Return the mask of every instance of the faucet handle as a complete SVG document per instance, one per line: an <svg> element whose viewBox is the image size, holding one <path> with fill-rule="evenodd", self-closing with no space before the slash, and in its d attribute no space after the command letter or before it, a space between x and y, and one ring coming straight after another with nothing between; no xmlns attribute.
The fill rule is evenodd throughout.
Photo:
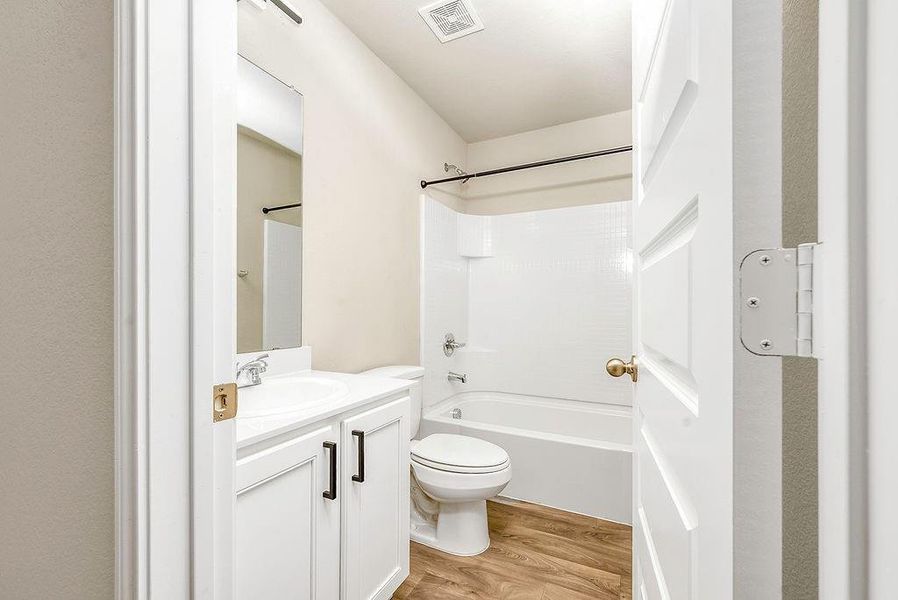
<svg viewBox="0 0 898 600"><path fill-rule="evenodd" d="M444 353L447 357L451 357L457 349L464 347L466 344L462 342L457 342L453 333L452 332L446 334L444 338L443 349Z"/></svg>
<svg viewBox="0 0 898 600"><path fill-rule="evenodd" d="M242 387L241 382L245 380L244 373L249 379L249 385L257 385L262 383L261 374L266 372L268 364L266 360L269 356L268 352L247 360L242 364L238 363L236 371L236 379L239 387Z"/></svg>
<svg viewBox="0 0 898 600"><path fill-rule="evenodd" d="M266 360L271 356L267 353L263 353L250 359L248 359L241 364L238 360L238 369L257 363L261 366L267 368L268 364Z"/></svg>

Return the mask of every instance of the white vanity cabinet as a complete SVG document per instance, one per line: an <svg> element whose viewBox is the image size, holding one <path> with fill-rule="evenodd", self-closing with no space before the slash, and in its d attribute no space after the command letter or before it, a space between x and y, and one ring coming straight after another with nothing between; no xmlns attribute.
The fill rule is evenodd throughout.
<svg viewBox="0 0 898 600"><path fill-rule="evenodd" d="M409 420L409 401L407 397L361 413L343 421L341 437L344 449L343 468L349 482L343 495L342 562L343 581L342 600L387 600L408 575L409 555Z"/></svg>
<svg viewBox="0 0 898 600"><path fill-rule="evenodd" d="M338 597L339 589L340 517L339 478L335 495L330 480L331 465L339 472L339 459L333 447L339 448L338 424L327 424L297 437L245 457L237 462L236 535L236 582L237 596L240 600L291 598L325 599Z"/></svg>
<svg viewBox="0 0 898 600"><path fill-rule="evenodd" d="M236 532L236 587L238 600L278 600L284 598L315 600L388 600L408 574L409 520L409 398L406 391L386 399L308 425L240 450L237 463Z"/></svg>

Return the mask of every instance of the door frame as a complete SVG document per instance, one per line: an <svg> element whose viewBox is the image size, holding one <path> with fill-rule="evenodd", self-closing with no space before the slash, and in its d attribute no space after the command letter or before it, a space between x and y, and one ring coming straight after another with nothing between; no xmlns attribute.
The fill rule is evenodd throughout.
<svg viewBox="0 0 898 600"><path fill-rule="evenodd" d="M151 597L230 599L233 592L233 505L233 466L215 469L214 455L234 451L234 421L213 426L210 411L212 383L233 380L234 342L232 260L236 126L233 119L233 87L236 65L236 3L213 0L114 0L114 269L115 597L122 600Z"/></svg>
<svg viewBox="0 0 898 600"><path fill-rule="evenodd" d="M211 0L115 0L114 221L115 588L117 599L147 598L150 590L178 589L177 596L211 597L217 586L216 599L229 597L227 582L215 582L215 562L227 559L228 546L213 534L227 524L213 520L215 498L210 450L216 442L208 415L210 386L234 352L229 342L215 343L213 332L219 327L230 328L229 290L214 287L228 267L213 252L216 227L233 227L227 207L212 204L211 197L229 193L222 172L234 167L222 126L232 88L215 68L217 52L236 54L236 3ZM869 591L883 590L888 582L884 563L895 554L896 513L883 509L898 495L895 479L846 478L846 473L887 475L885 460L895 454L895 437L886 435L885 423L898 425L885 370L873 368L889 359L889 334L898 328L895 315L879 309L884 299L895 302L898 275L884 263L893 247L881 224L895 222L894 181L889 178L889 140L898 136L887 100L896 98L895 82L889 78L887 57L895 54L895 39L881 29L895 20L895 8L885 0L820 0L820 239L825 247L824 320L817 329L824 336L820 388L820 597L858 597L869 574ZM851 314L862 321L849 326L840 316ZM184 309L173 316L161 312L166 306ZM877 318L877 327L867 330L866 317ZM151 227L164 214L166 228ZM829 385L839 375L848 385ZM867 528L874 553L868 557ZM876 278L866 278L867 268L875 269ZM864 451L869 441L872 459Z"/></svg>
<svg viewBox="0 0 898 600"><path fill-rule="evenodd" d="M898 183L894 175L895 150L894 141L898 136L898 115L895 110L898 100L898 84L893 61L898 52L898 38L894 35L898 21L898 5L894 1L868 0L867 57L867 168L866 241L867 281L866 316L869 326L867 337L867 420L868 476L867 527L869 531L867 569L868 593L870 598L889 598L898 588L898 575L894 567L898 554L898 514L894 509L898 501L898 472L893 461L898 454L898 405L895 401L895 385L890 376L894 373L895 339L898 334L898 274L894 262L894 226L898 221Z"/></svg>
<svg viewBox="0 0 898 600"><path fill-rule="evenodd" d="M893 109L898 99L898 83L891 58L898 52L894 29L898 22L898 6L887 0L820 0L819 25L819 130L818 185L819 235L824 253L820 271L820 310L813 326L820 337L819 356L819 591L821 600L891 597L898 583L893 564L898 555L898 517L893 508L898 499L898 476L893 466L898 447L894 432L898 423L898 409L894 400L894 339L898 326L894 307L898 302L898 275L894 267L894 223L898 222L898 188L894 176L894 140L898 133L898 120Z"/></svg>
<svg viewBox="0 0 898 600"><path fill-rule="evenodd" d="M856 111L865 94L857 74L863 71L865 59L859 50L866 0L821 0L819 9L818 184L818 234L823 254L819 271L820 292L815 299L818 309L814 325L816 354L820 360L818 372L818 412L819 568L819 593L821 600L862 598L864 573L863 527L865 482L858 476L864 471L862 458L865 374L857 370L863 361L864 337L855 318L862 318L863 281L851 281L864 272L864 254L856 242L863 239L864 192L862 182L865 165L860 150L865 126Z"/></svg>

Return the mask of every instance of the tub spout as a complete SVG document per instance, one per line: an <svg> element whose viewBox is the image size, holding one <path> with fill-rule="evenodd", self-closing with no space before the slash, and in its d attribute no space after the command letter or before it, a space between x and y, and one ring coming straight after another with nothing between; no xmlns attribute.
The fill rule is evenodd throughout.
<svg viewBox="0 0 898 600"><path fill-rule="evenodd" d="M450 371L448 374L448 381L456 381L462 383L466 383L466 378L467 378L466 374L460 374Z"/></svg>

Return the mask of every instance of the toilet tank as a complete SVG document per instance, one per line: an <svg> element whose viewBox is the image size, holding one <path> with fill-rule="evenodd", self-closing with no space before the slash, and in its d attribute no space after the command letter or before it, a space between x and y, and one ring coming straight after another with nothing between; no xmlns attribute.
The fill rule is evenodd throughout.
<svg viewBox="0 0 898 600"><path fill-rule="evenodd" d="M414 384L410 390L410 410L411 414L410 431L410 439L414 439L417 434L421 419L423 404L423 378L425 371L423 367L417 366L395 365L393 366L386 366L368 370L361 373L363 375L401 379L414 381Z"/></svg>

